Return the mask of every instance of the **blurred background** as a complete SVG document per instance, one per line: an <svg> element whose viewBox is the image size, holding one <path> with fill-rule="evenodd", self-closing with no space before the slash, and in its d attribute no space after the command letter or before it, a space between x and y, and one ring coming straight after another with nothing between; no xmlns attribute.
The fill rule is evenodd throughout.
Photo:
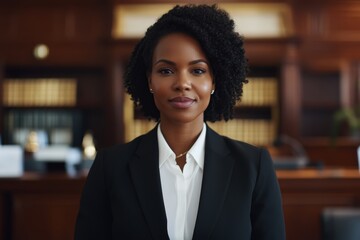
<svg viewBox="0 0 360 240"><path fill-rule="evenodd" d="M360 1L316 0L256 0L192 1L136 0L1 0L0 5L0 239L71 239L80 193L88 170L97 151L104 147L126 142L154 127L155 123L144 118L125 93L122 84L122 75L134 47L145 31L158 17L177 4L192 3L217 4L228 12L235 21L236 28L245 38L245 48L250 67L249 83L244 86L244 97L236 106L233 121L208 124L223 135L267 148L273 157L283 196L288 239L336 239L329 229L328 219L338 215L351 217L352 221L340 224L345 233L340 235L340 239L360 239L359 227L360 183L357 151L360 141Z"/></svg>

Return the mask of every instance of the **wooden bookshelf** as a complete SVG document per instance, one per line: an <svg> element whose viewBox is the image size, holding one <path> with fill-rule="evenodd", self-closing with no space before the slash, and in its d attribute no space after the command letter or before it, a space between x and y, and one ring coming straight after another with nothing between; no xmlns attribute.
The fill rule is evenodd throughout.
<svg viewBox="0 0 360 240"><path fill-rule="evenodd" d="M83 68L51 68L46 67L34 68L17 68L5 68L3 80L0 80L2 87L2 91L1 106L3 119L1 129L3 144L19 144L23 146L26 136L22 136L28 132L35 131L45 132L47 139L46 144L54 144L60 141L50 139L54 134L62 131L67 137L71 132L71 137L62 143L72 146L81 147L82 137L86 131L91 130L95 134L99 145L103 144L102 132L99 127L104 124L104 119L100 117L104 114L104 110L100 107L104 101L103 96L103 90L104 86L100 84L104 78L104 74L101 69Z"/></svg>
<svg viewBox="0 0 360 240"><path fill-rule="evenodd" d="M121 4L166 4L166 0L118 0L112 1L86 0L56 0L51 4L44 0L19 0L14 3L7 1L0 2L0 25L2 30L0 37L0 133L3 138L6 115L10 112L34 109L80 111L83 115L82 128L92 128L96 133L100 146L108 146L127 141L128 123L125 116L126 105L121 80L130 55L139 38L114 38L113 33L115 12ZM277 107L249 104L241 105L235 112L235 119L268 120L273 119L276 125L275 134L286 134L302 142L315 159L333 159L330 164L334 164L338 158L330 156L323 146L315 144L312 140L320 138L327 139L332 115L339 107L359 105L359 68L360 50L359 17L359 3L349 0L339 1L327 0L316 2L308 0L287 0L280 3L287 11L285 26L288 30L286 35L275 37L249 37L245 35L245 48L254 77L265 77L277 79L278 99ZM7 87L3 82L7 79L24 79L57 78L76 79L76 101L75 105L61 104L49 106L31 103L13 105L6 102L3 89ZM330 151L345 153L354 163L356 146L345 146L341 145L336 147L326 146ZM50 48L49 56L42 60L36 59L33 54L34 46L41 43L45 44ZM256 0L250 4L278 4L278 2ZM71 74L65 69L75 69L85 75ZM349 138L345 128L341 137ZM231 0L218 3L236 3ZM199 0L191 3L208 3Z"/></svg>

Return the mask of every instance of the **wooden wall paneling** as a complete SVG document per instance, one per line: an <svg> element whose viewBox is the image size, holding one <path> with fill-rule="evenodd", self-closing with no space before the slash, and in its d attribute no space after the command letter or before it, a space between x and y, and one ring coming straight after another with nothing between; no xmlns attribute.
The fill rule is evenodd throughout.
<svg viewBox="0 0 360 240"><path fill-rule="evenodd" d="M99 65L104 62L103 49L103 43L105 38L108 34L110 26L107 20L106 10L107 6L103 4L75 5L54 5L48 4L27 6L29 5L5 5L2 10L5 14L0 18L4 21L3 27L5 34L0 36L0 42L5 48L4 55L7 64L15 64L19 65L30 64L60 64L71 65L69 64ZM33 55L33 49L35 45L42 43L47 44L51 50L48 59L40 61L36 60Z"/></svg>
<svg viewBox="0 0 360 240"><path fill-rule="evenodd" d="M5 7L0 5L0 30L1 28L0 40L1 46L3 42L9 42L13 40L15 40L17 25L16 27L17 20L16 22L15 9L12 7Z"/></svg>
<svg viewBox="0 0 360 240"><path fill-rule="evenodd" d="M109 125L112 126L112 129L108 129L109 138L113 144L116 144L125 141L125 133L124 112L124 96L125 94L123 84L123 75L127 64L133 50L139 39L121 39L119 40L113 40L109 42L109 63L107 68L109 79L109 84L107 90L107 96L109 104L107 115L108 117Z"/></svg>
<svg viewBox="0 0 360 240"><path fill-rule="evenodd" d="M81 76L77 78L77 98L78 104L77 102L78 107L82 108L92 107L99 108L103 107L105 102L104 99L106 92L105 93L106 86L104 74L102 70L89 71L85 76Z"/></svg>
<svg viewBox="0 0 360 240"><path fill-rule="evenodd" d="M282 65L282 69L281 104L281 121L280 125L282 134L283 132L290 136L296 138L300 137L299 127L300 129L300 122L299 124L301 105L300 99L301 89L301 79L298 60L298 54L296 45L293 43L287 46L285 59Z"/></svg>
<svg viewBox="0 0 360 240"><path fill-rule="evenodd" d="M360 7L358 2L349 0L341 1L332 0L312 1L292 1L291 6L292 6L295 22L295 32L302 38L307 41L319 40L324 41L336 41L340 42L345 41L359 41L360 37L360 32L358 27L360 24Z"/></svg>
<svg viewBox="0 0 360 240"><path fill-rule="evenodd" d="M286 57L287 47L289 42L296 41L296 39L290 38L268 39L247 39L245 35L244 47L246 55L248 59L250 66L277 66L281 65Z"/></svg>
<svg viewBox="0 0 360 240"><path fill-rule="evenodd" d="M106 27L104 23L106 4L86 4L82 5L68 4L64 4L58 5L47 4L37 5L24 5L20 4L7 5L1 4L1 24L3 33L0 37L0 42L35 42L39 41L58 42L69 41L74 42L96 42L105 35Z"/></svg>
<svg viewBox="0 0 360 240"><path fill-rule="evenodd" d="M312 163L317 164L322 164L328 167L341 168L358 168L357 148L359 143L350 144L346 144L332 145L329 143L327 144L323 143L319 144L315 144L310 142L304 143L306 151Z"/></svg>
<svg viewBox="0 0 360 240"><path fill-rule="evenodd" d="M18 42L36 42L40 41L57 42L97 42L105 36L104 9L100 6L92 5L76 6L68 6L51 6L15 7L8 10L13 11L11 21L13 25L11 29L13 29L15 37L13 38Z"/></svg>
<svg viewBox="0 0 360 240"><path fill-rule="evenodd" d="M113 20L113 6L110 0L104 6L104 22L106 31L101 40L101 43L104 56L104 63L103 67L104 73L104 78L100 85L102 85L103 111L104 125L98 128L101 129L103 137L104 137L102 147L118 144L123 142L123 139L122 101L121 93L118 88L119 82L122 88L122 77L118 76L123 74L119 70L118 62L114 61L114 52L112 44L111 36Z"/></svg>
<svg viewBox="0 0 360 240"><path fill-rule="evenodd" d="M302 3L294 3L290 5L293 18L294 33L299 39L303 39L308 29L310 18L309 20L309 15L307 9L307 5Z"/></svg>
<svg viewBox="0 0 360 240"><path fill-rule="evenodd" d="M358 106L359 102L359 83L360 79L359 72L359 66L357 62L348 61L344 61L341 65L341 103L342 107L353 107Z"/></svg>
<svg viewBox="0 0 360 240"><path fill-rule="evenodd" d="M360 42L360 32L359 28L360 24L360 6L358 2L354 1L343 1L339 2L335 2L324 5L323 22L323 38L327 40L334 41L353 41Z"/></svg>
<svg viewBox="0 0 360 240"><path fill-rule="evenodd" d="M139 40L140 39L120 39L118 40L114 40L109 43L109 45L111 49L111 56L112 64L118 61L120 64L120 62L125 63L130 57L132 52Z"/></svg>
<svg viewBox="0 0 360 240"><path fill-rule="evenodd" d="M293 2L292 6L295 25L295 31L297 35L301 40L301 44L299 50L302 65L316 65L319 67L338 68L340 63L345 59L359 59L360 55L359 38L360 34L358 26L359 16L359 4L355 1L342 1L324 0L322 1L297 1Z"/></svg>
<svg viewBox="0 0 360 240"><path fill-rule="evenodd" d="M107 109L106 113L107 119L107 126L111 126L106 128L108 139L107 144L111 145L125 142L124 141L124 131L123 108L124 91L123 82L123 69L125 64L119 59L114 59L111 64L108 64L107 72L108 78L108 83L106 89Z"/></svg>
<svg viewBox="0 0 360 240"><path fill-rule="evenodd" d="M44 41L47 42L51 42L52 38L53 27L53 12L51 8L47 7L37 7L18 7L14 10L15 14L14 24L16 27L15 33L15 37L14 41L19 43L24 42L40 42ZM60 27L57 31L61 31Z"/></svg>

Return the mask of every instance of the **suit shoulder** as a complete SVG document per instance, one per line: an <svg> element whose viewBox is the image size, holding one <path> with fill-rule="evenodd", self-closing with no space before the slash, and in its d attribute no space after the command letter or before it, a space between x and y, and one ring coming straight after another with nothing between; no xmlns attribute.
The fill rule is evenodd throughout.
<svg viewBox="0 0 360 240"><path fill-rule="evenodd" d="M229 138L225 136L222 136L227 146L233 151L238 151L247 152L253 154L259 154L262 150L262 148L256 146L242 141Z"/></svg>
<svg viewBox="0 0 360 240"><path fill-rule="evenodd" d="M208 142L212 147L216 147L216 149L220 149L217 151L229 151L232 156L236 159L246 160L250 159L252 160L261 158L261 155L264 150L261 148L242 141L237 140L221 135L215 131L210 128L208 128L208 137L209 141Z"/></svg>
<svg viewBox="0 0 360 240"><path fill-rule="evenodd" d="M271 157L269 153L265 148L252 145L248 143L242 141L236 140L223 136L223 138L226 144L230 151L230 154L236 159L245 163L252 165L257 166L262 162L266 164L272 164L272 162Z"/></svg>
<svg viewBox="0 0 360 240"><path fill-rule="evenodd" d="M129 142L121 144L114 145L103 149L102 148L101 152L105 157L107 159L112 159L115 157L123 156L120 158L122 159L126 159L122 157L125 156L131 156L136 150L143 137L143 135L142 135L138 137Z"/></svg>

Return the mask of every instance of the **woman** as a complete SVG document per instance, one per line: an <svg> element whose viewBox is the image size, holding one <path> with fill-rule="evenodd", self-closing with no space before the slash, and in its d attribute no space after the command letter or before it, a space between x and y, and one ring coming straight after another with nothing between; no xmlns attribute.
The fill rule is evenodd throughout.
<svg viewBox="0 0 360 240"><path fill-rule="evenodd" d="M150 132L128 143L102 151L98 155L90 171L83 192L75 233L77 239L258 239L285 239L283 217L280 192L269 154L265 150L218 135L203 122L208 121L227 120L232 117L232 109L242 93L242 86L246 82L247 64L243 48L243 40L234 30L234 24L227 13L214 6L199 5L176 6L162 17L147 31L145 36L135 48L125 76L125 86L135 103L142 108L145 115L158 121L158 125Z"/></svg>

